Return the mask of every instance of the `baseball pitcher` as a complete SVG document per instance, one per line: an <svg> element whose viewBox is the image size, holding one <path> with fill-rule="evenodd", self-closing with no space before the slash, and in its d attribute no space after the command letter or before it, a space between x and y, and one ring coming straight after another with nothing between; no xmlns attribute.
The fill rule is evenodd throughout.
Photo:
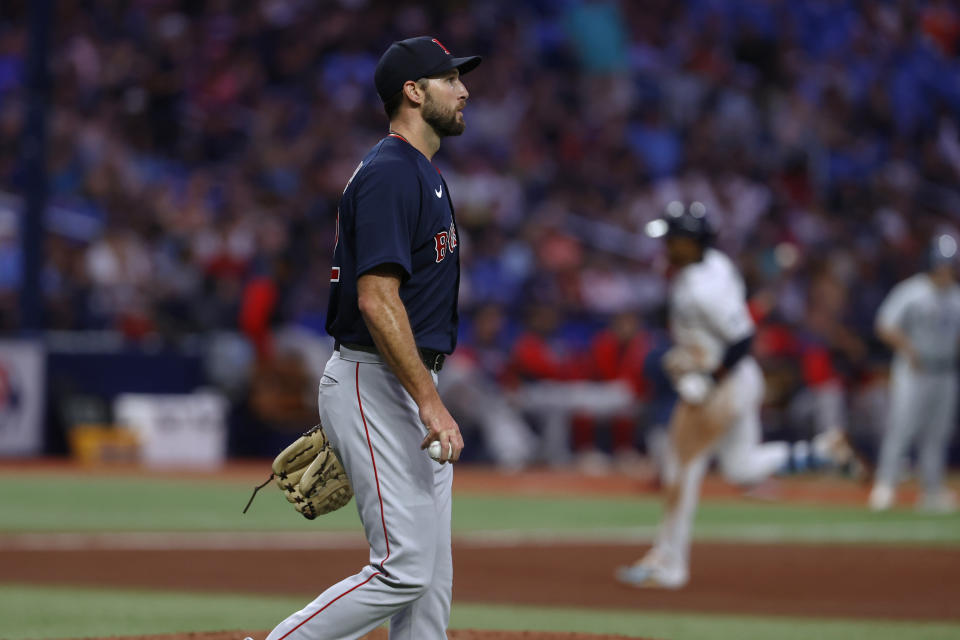
<svg viewBox="0 0 960 640"><path fill-rule="evenodd" d="M370 548L369 563L356 574L330 587L306 607L279 623L267 640L340 640L360 638L389 619L391 640L446 639L453 577L450 533L452 468L448 463L458 460L464 443L458 427L436 392L437 372L456 345L459 260L457 229L448 186L431 161L443 137L462 134L465 126L462 112L469 94L460 77L480 64L480 57L455 57L434 37L417 37L393 43L378 61L374 81L390 121L390 132L363 157L340 199L326 330L336 339L335 351L327 364L319 389L320 418L330 447L346 471ZM436 462L423 449L436 450Z"/></svg>
<svg viewBox="0 0 960 640"><path fill-rule="evenodd" d="M918 443L918 465L922 491L918 508L944 513L956 510L955 496L943 486L948 441L956 424L958 341L960 337L960 286L955 282L954 265L957 252L957 241L949 235L938 235L933 241L929 251L928 269L896 285L879 308L876 320L877 335L895 351L891 372L889 419L883 440L874 486L869 497L869 507L874 510L886 510L893 505L901 461L915 438Z"/></svg>

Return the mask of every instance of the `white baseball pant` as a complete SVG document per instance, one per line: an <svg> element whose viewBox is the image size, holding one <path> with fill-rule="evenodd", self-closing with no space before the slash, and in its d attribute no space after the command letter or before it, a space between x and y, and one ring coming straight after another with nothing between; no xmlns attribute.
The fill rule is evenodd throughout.
<svg viewBox="0 0 960 640"><path fill-rule="evenodd" d="M686 574L689 564L689 554L693 522L699 499L700 486L711 456L716 453L725 479L734 484L751 484L761 481L786 466L790 455L790 446L783 442L761 443L761 426L759 412L763 397L764 384L761 370L753 358L749 357L742 360L717 387L715 395L725 394L730 398L733 411L723 433L712 441L705 439L701 450L686 461L680 461L674 448L672 433L664 472L666 488L670 497L665 515L660 525L652 554L661 562ZM671 432L676 428L671 423Z"/></svg>

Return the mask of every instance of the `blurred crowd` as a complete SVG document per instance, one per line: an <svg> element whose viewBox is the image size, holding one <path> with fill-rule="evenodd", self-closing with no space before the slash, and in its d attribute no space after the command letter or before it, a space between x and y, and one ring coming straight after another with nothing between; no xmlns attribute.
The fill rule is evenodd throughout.
<svg viewBox="0 0 960 640"><path fill-rule="evenodd" d="M51 214L43 275L46 322L54 330L119 330L131 340L241 329L262 356L270 351L270 327L293 324L322 332L337 201L358 160L387 128L371 79L377 57L395 39L432 33L457 55L481 54L485 63L468 77L467 133L445 143L436 160L453 193L463 246L462 300L465 353L478 352L471 324L476 311L502 316L495 341L502 355L482 358L486 373L498 379L605 379L624 369L639 394L646 393L641 361L660 341L666 285L660 245L641 231L673 199L704 201L723 249L732 255L745 274L760 332L756 351L767 372L772 425L806 389L831 389L810 410L843 422L882 374L887 356L871 336L875 309L893 284L918 269L929 237L938 230L956 233L960 209L960 14L949 0L729 0L401 2L369 0L283 0L217 1L136 0L57 3L52 25L48 179ZM0 192L23 194L19 138L24 121L28 2L4 2L0 8ZM0 218L0 331L16 331L19 272L15 222ZM595 364L606 348L615 364ZM868 394L863 411L877 411Z"/></svg>

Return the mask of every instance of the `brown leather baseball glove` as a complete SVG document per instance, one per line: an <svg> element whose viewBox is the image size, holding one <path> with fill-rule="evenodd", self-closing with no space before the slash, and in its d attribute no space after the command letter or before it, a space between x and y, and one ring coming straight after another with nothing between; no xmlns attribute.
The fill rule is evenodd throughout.
<svg viewBox="0 0 960 640"><path fill-rule="evenodd" d="M254 493L274 478L286 498L307 520L334 511L346 505L353 496L353 491L343 465L331 447L321 424L317 424L284 449L273 461L271 478L257 488ZM253 499L252 495L244 514Z"/></svg>

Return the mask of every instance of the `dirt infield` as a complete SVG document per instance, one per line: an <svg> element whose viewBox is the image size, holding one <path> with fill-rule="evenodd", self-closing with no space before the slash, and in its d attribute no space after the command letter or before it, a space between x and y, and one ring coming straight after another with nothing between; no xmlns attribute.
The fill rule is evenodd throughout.
<svg viewBox="0 0 960 640"><path fill-rule="evenodd" d="M595 608L909 619L960 620L960 549L881 546L839 546L705 543L694 545L691 584L680 592L629 589L612 580L614 568L637 557L642 549L627 546L569 544L504 546L454 546L455 601ZM8 582L274 594L303 595L305 604L327 586L356 571L366 562L366 552L360 549L318 550L180 550L158 551L131 550L27 551L0 550L4 579ZM305 565L314 567L314 572L304 572Z"/></svg>

